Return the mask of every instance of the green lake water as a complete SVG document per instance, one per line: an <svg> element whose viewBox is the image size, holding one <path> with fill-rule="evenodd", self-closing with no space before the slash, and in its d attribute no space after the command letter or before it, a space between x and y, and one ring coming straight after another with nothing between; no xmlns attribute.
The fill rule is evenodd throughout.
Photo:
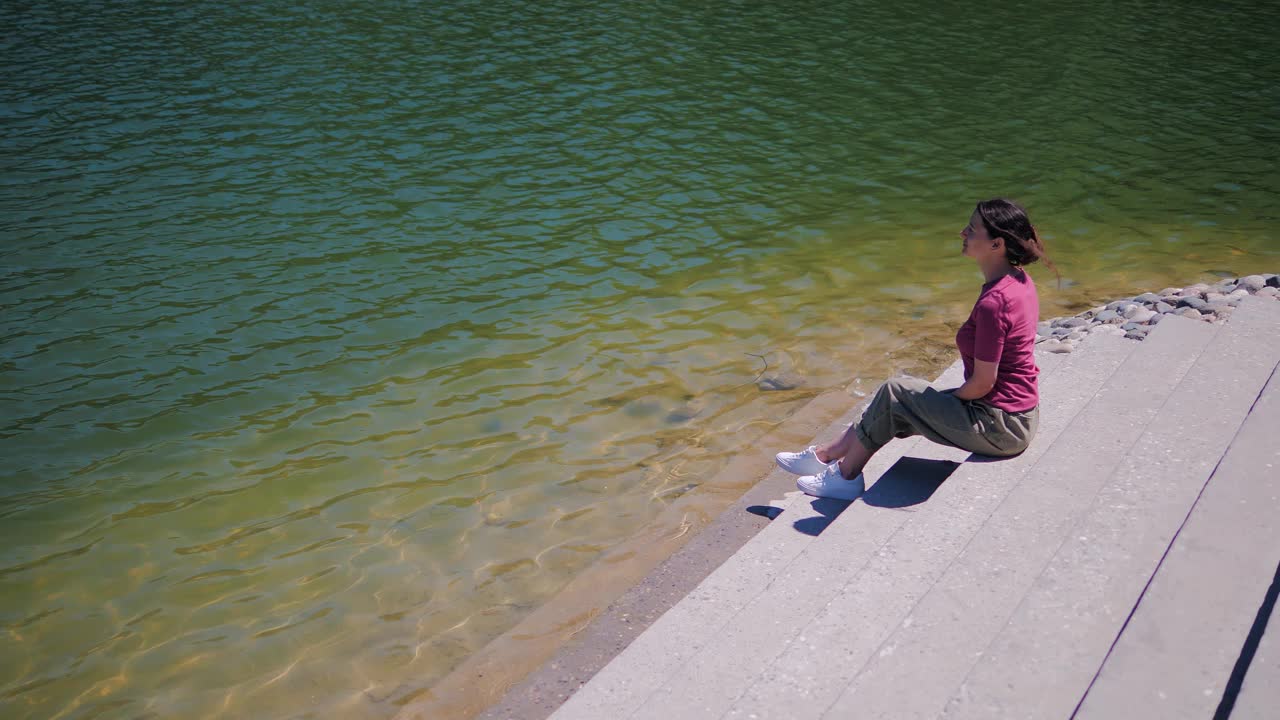
<svg viewBox="0 0 1280 720"><path fill-rule="evenodd" d="M1029 206L1062 275L1035 268L1045 318L1148 289L1280 269L1280 17L1264 3L902 4L883 2L146 2L4 2L0 84L0 404L0 714L7 718L387 717L525 616L605 551L632 537L678 496L707 492L699 483L821 391L870 392L888 373L938 371L982 281L957 236L978 198L1009 194ZM794 390L765 392L756 384L763 371L804 381Z"/></svg>

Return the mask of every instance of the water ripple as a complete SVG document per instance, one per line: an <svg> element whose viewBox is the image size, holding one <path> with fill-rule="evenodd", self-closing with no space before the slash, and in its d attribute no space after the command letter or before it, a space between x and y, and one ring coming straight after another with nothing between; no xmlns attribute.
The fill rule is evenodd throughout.
<svg viewBox="0 0 1280 720"><path fill-rule="evenodd" d="M1019 47L991 41L990 19L952 2L912 15L889 3L704 4L389 2L370 6L125 2L4 4L0 91L0 449L7 462L0 480L0 617L15 659L0 668L0 696L14 718L111 714L388 717L680 496L700 497L706 477L817 393L899 370L926 372L949 360L950 339L977 289L972 265L956 255L955 236L976 197L1010 192L1029 203L1063 270L1063 288L1038 273L1045 313L1219 273L1272 272L1280 255L1274 14L1250 4L1162 8L1124 1L1099 11L1040 3L1019 14ZM761 392L762 365L803 381L792 391Z"/></svg>

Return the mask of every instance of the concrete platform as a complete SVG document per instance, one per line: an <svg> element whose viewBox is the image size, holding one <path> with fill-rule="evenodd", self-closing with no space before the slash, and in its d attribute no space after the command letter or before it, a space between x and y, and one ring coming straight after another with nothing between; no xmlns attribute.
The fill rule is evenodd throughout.
<svg viewBox="0 0 1280 720"><path fill-rule="evenodd" d="M1273 374L1213 472L1213 482L1189 489L1201 494L1188 517L1175 519L1183 524L1141 598L1080 706L1080 718L1129 718L1149 714L1168 719L1212 717L1219 704L1280 565L1280 375ZM1256 656L1249 669L1250 696L1265 698L1273 716L1280 713L1280 661L1269 650L1280 629L1269 624L1268 651ZM1280 336L1250 337L1250 341L1280 344ZM1253 682L1265 676L1268 655L1271 663L1271 682ZM1150 491L1161 492L1163 487L1153 484Z"/></svg>
<svg viewBox="0 0 1280 720"><path fill-rule="evenodd" d="M1280 353L1280 330L1265 313L1246 313L1224 326L1160 409L1158 418L1146 429L1112 471L1011 618L970 673L942 717L962 718L1067 716L1074 710L1117 637L1199 497L1270 377ZM1216 589L1178 598L1192 607L1212 606L1220 602ZM1165 659L1170 669L1202 662L1205 648L1189 648L1191 656ZM1193 631L1199 620L1185 616L1182 622L1164 622L1161 626L1179 634ZM1231 638L1233 661L1244 634ZM1174 718L1147 704L1147 713ZM1182 706L1188 717L1205 717ZM1255 611L1261 592L1252 599ZM1228 662L1220 682L1230 673ZM1135 717L1118 712L1111 717Z"/></svg>
<svg viewBox="0 0 1280 720"><path fill-rule="evenodd" d="M599 689L579 694L572 699L579 717L600 718L641 703L663 686L663 682L714 640L747 604L771 587L773 578L803 552L850 503L840 501L816 500L795 492L779 503L781 514L644 632L626 650L599 672L589 685ZM866 472L873 477L885 474L900 459L919 446L921 439L915 438L892 445L874 457ZM937 386L955 386L955 377L963 371L955 364L936 381Z"/></svg>
<svg viewBox="0 0 1280 720"><path fill-rule="evenodd" d="M1280 398L1280 303L1248 297L1225 326L1166 318L1144 343L1093 336L1073 355L1045 363L1040 432L1026 454L992 463L917 441L894 442L876 457L866 476L877 481L852 505L792 495L774 521L647 629L552 716L558 719L756 717L1136 717L1203 717L1233 703L1233 717L1262 717L1280 702L1279 627L1263 633L1280 557L1278 538Z"/></svg>
<svg viewBox="0 0 1280 720"><path fill-rule="evenodd" d="M1021 475L1020 469L1038 458L1044 442L1017 458L984 464L980 479L969 471L980 464L947 465L930 474L928 466L914 461L918 455L943 454L964 461L971 454L923 442L871 485L866 495L853 505L778 577L773 591L763 594L741 611L714 646L708 648L645 703L636 717L657 717L678 697L698 715L718 717L728 709L791 713L820 699L800 680L822 667L836 678L849 663L851 647L844 643L816 643L817 635L807 636L801 647L840 649L838 658L807 649L776 662L809 629L820 632L827 617L848 618L830 625L850 632L852 622L866 630L859 636L872 638L883 620L859 614L858 608L890 609L905 614L909 599L923 592L961 549L1003 494L1001 489ZM1080 360L1045 376L1042 388L1068 406L1084 400L1103 381L1106 364ZM1109 337L1094 349L1114 358L1131 352L1135 344ZM1062 415L1054 412L1042 420L1042 438L1060 431ZM878 592L881 598L866 597L865 592Z"/></svg>

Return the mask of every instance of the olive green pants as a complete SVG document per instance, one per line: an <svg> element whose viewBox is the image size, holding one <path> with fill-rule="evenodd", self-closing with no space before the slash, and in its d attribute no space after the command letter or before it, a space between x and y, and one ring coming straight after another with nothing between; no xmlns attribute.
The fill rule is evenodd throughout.
<svg viewBox="0 0 1280 720"><path fill-rule="evenodd" d="M1005 457L1019 454L1027 448L1036 431L1038 423L1038 408L1019 413L1009 413L982 402L961 400L950 393L935 389L923 380L910 377L894 378L882 385L856 425L855 431L860 443L874 452L893 439L921 435L934 442L984 455Z"/></svg>

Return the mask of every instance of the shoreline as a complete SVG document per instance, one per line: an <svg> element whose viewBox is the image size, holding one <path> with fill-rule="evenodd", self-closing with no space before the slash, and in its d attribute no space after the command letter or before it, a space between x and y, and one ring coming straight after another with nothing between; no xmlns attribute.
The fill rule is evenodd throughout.
<svg viewBox="0 0 1280 720"><path fill-rule="evenodd" d="M1280 278L1275 274L1258 274L1232 279L1224 279L1212 285L1200 283L1182 288L1167 287L1157 293L1149 292L1097 306L1072 316L1038 322L1037 349L1058 353L1070 353L1077 343L1094 333L1121 335L1129 339L1142 340L1164 316L1175 315L1219 324L1227 321L1244 297L1254 295L1280 299Z"/></svg>
<svg viewBox="0 0 1280 720"><path fill-rule="evenodd" d="M702 516L689 523L687 506L675 503L649 528L600 559L524 620L482 649L399 712L396 720L419 718L545 718L680 599L772 520L770 509L793 489L793 478L774 469L770 449L832 438L858 415L870 398L855 397L849 388L818 395L718 473L708 485L728 490L747 476L757 480L714 517ZM1164 315L1175 314L1214 323L1225 323L1245 295L1259 295L1280 302L1280 274L1260 274L1144 293L1038 323L1037 350L1067 354L1092 334L1115 334L1139 342Z"/></svg>
<svg viewBox="0 0 1280 720"><path fill-rule="evenodd" d="M675 502L638 535L608 551L543 605L474 654L394 716L398 719L545 717L631 641L770 522L767 506L795 489L789 475L781 482L771 482L773 448L807 442L826 428L850 423L869 398L859 398L846 391L834 390L817 395L717 473L703 486L734 497L713 513L704 512L705 499L686 494ZM515 710L504 710L506 697L523 696Z"/></svg>

